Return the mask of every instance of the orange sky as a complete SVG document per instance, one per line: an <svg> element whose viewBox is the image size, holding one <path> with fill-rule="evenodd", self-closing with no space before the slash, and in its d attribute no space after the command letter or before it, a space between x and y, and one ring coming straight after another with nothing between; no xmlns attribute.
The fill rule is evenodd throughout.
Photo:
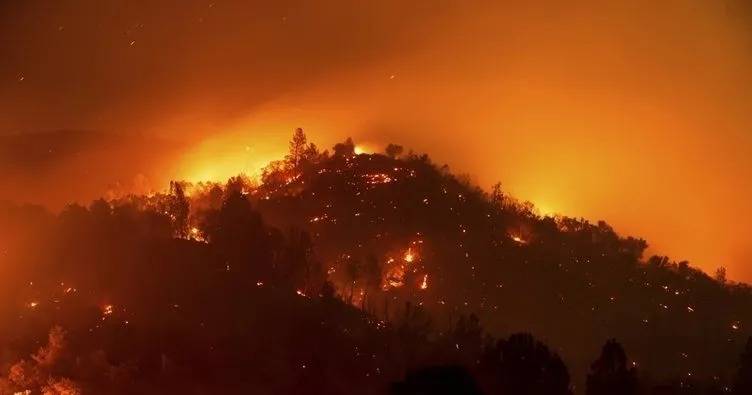
<svg viewBox="0 0 752 395"><path fill-rule="evenodd" d="M282 154L293 127L302 126L324 147L350 136L375 149L393 141L428 154L456 171L468 173L484 188L500 180L515 196L535 202L544 211L609 221L619 232L646 237L653 251L688 260L709 272L725 265L731 278L752 281L752 239L746 225L752 221L752 76L752 9L741 0L584 2L546 1L531 6L520 2L286 1L274 2L165 0L141 4L127 1L49 1L0 4L0 123L0 134L28 135L59 130L86 130L91 136L72 140L62 132L41 140L50 147L30 156L18 149L0 149L0 198L39 201L59 206L63 201L88 199L113 189L161 187L171 178L221 178L242 170L252 174L263 162Z"/></svg>

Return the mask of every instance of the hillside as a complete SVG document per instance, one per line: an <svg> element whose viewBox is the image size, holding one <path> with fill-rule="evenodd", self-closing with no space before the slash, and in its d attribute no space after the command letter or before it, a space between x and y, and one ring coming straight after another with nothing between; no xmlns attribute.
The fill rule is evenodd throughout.
<svg viewBox="0 0 752 395"><path fill-rule="evenodd" d="M103 389L102 378L120 372L142 392L148 387L236 388L246 384L262 393L307 393L305 380L318 378L317 387L341 394L358 385L379 393L412 369L445 363L461 364L474 373L484 388L492 388L482 361L494 348L492 338L520 339L516 333L527 332L546 343L569 366L567 379L546 379L558 383L573 381L575 393L581 393L590 365L607 339L618 338L645 385L676 382L683 386L730 386L752 325L752 293L747 285L727 283L710 277L685 262L675 263L664 257L643 257L646 241L620 235L603 222L595 224L576 218L539 216L531 204L517 202L498 186L489 194L431 162L427 155L403 154L401 147L391 145L385 154L357 154L351 140L337 145L331 155L308 143L301 130L293 139L288 157L266 168L260 184L239 176L223 184L174 182L168 193L94 202L88 207L70 206L57 216L36 208L3 206L2 227L7 245L2 254L5 283L2 334L7 368L40 345L49 328L61 325L69 334L77 356L107 352L106 374L66 368L57 373ZM314 364L332 371L290 381L279 378L310 364L310 358L327 358Z"/></svg>
<svg viewBox="0 0 752 395"><path fill-rule="evenodd" d="M461 314L476 313L489 331L497 335L529 330L557 348L574 372L583 373L601 345L609 338L619 338L641 369L661 378L686 377L714 380L731 375L736 365L735 356L746 341L752 321L752 293L746 284L724 284L683 262L674 263L665 257L643 257L646 241L620 235L604 222L593 224L577 218L539 216L530 203L519 203L498 187L489 194L451 174L446 167L434 166L425 155L406 154L394 157L378 154L352 155L340 145L340 152L302 165L302 171L280 184L273 181L285 177L272 173L253 196L261 215L280 228L292 226L309 231L321 260L333 268L331 276L343 291L355 280L353 303L386 318L389 300L410 300L423 306L445 325ZM363 266L354 277L347 272L348 265ZM408 263L408 251L415 257ZM421 290L424 278L428 286Z"/></svg>

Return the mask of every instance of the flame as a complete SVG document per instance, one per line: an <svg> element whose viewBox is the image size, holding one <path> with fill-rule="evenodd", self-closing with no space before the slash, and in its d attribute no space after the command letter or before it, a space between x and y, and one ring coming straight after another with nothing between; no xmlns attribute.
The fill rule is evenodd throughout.
<svg viewBox="0 0 752 395"><path fill-rule="evenodd" d="M206 242L207 241L203 234L201 233L200 229L194 226L195 227L191 227L189 233L190 231L189 239L196 241L202 242Z"/></svg>
<svg viewBox="0 0 752 395"><path fill-rule="evenodd" d="M420 289L424 290L428 288L428 274L424 274L422 281L420 285Z"/></svg>
<svg viewBox="0 0 752 395"><path fill-rule="evenodd" d="M114 307L110 304L106 305L102 308L103 315L111 315L113 312Z"/></svg>
<svg viewBox="0 0 752 395"><path fill-rule="evenodd" d="M403 257L404 261L408 263L412 263L415 259L415 255L411 248L408 248Z"/></svg>
<svg viewBox="0 0 752 395"><path fill-rule="evenodd" d="M390 183L394 180L389 174L383 173L376 173L372 174L367 174L363 176L366 183L371 185L384 184Z"/></svg>
<svg viewBox="0 0 752 395"><path fill-rule="evenodd" d="M410 246L403 254L402 258L399 262L393 258L388 258L387 263L386 261L387 268L383 282L382 288L385 290L402 287L405 283L405 275L408 271L408 266L418 259L418 254ZM415 273L418 269L417 267L413 267L411 272ZM424 281L427 288L427 277L424 277ZM415 242L415 241L410 244L419 244L421 241Z"/></svg>
<svg viewBox="0 0 752 395"><path fill-rule="evenodd" d="M361 145L356 145L354 148L354 152L356 155L365 154L369 152L367 148L365 146Z"/></svg>
<svg viewBox="0 0 752 395"><path fill-rule="evenodd" d="M387 265L392 265L386 272L383 288L385 290L392 288L396 288L400 287L404 285L405 265L403 264L395 264L395 259L390 257L387 261Z"/></svg>

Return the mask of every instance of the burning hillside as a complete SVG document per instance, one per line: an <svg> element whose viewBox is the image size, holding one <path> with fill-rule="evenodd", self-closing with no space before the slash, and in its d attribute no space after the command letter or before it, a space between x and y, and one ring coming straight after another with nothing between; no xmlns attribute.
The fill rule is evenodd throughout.
<svg viewBox="0 0 752 395"><path fill-rule="evenodd" d="M245 364L255 369L248 380L263 393L301 392L312 383L330 389L365 385L377 394L414 367L450 362L467 365L483 388L497 388L500 379L484 370L497 363L480 360L516 341L532 346L538 343L511 334L528 331L553 346L551 372L567 372L556 353L569 365L576 393L599 346L614 336L629 349L633 365L660 383L680 378L684 384L725 386L733 380L737 352L742 349L752 322L752 293L746 285L722 283L687 265L660 257L642 258L645 241L619 235L605 223L539 215L531 204L518 202L497 186L488 194L428 159L391 144L384 154L357 153L351 139L335 146L332 152L318 150L299 129L291 142L288 156L266 167L259 181L237 176L225 184L172 182L169 192L95 201L89 207L69 206L59 216L35 211L35 230L4 259L10 269L2 296L12 302L2 310L2 338L14 340L5 347L20 360L5 360L10 372L4 385L16 391L60 385L61 378L72 378L95 389L119 385L145 392L163 386L233 389ZM70 340L68 351L56 354L50 363L29 364L23 353L30 355L43 335L57 324ZM269 378L273 368L298 379L291 384ZM484 343L482 335L509 337L511 343ZM32 218L29 209L6 207L17 218ZM252 358L265 358L279 365L264 368ZM195 381L181 382L192 370L202 372ZM569 375L555 383L569 392ZM105 379L109 373L125 381ZM299 338L290 331L299 324ZM334 338L349 338L339 345Z"/></svg>

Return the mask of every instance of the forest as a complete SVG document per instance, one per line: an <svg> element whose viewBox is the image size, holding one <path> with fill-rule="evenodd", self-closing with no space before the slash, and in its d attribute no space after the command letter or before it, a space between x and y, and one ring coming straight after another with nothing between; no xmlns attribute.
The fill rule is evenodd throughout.
<svg viewBox="0 0 752 395"><path fill-rule="evenodd" d="M222 183L173 181L165 192L98 199L86 205L70 204L57 214L38 206L0 203L0 323L0 394L204 394L227 393L280 394L509 394L521 395L608 394L752 394L752 287L727 280L723 267L711 275L665 256L645 256L647 241L619 234L605 222L540 214L532 204L514 199L498 183L488 192L425 156L391 143L380 153L358 153L351 138L322 151L298 128L291 138L288 155L268 165L259 180L240 175Z"/></svg>

